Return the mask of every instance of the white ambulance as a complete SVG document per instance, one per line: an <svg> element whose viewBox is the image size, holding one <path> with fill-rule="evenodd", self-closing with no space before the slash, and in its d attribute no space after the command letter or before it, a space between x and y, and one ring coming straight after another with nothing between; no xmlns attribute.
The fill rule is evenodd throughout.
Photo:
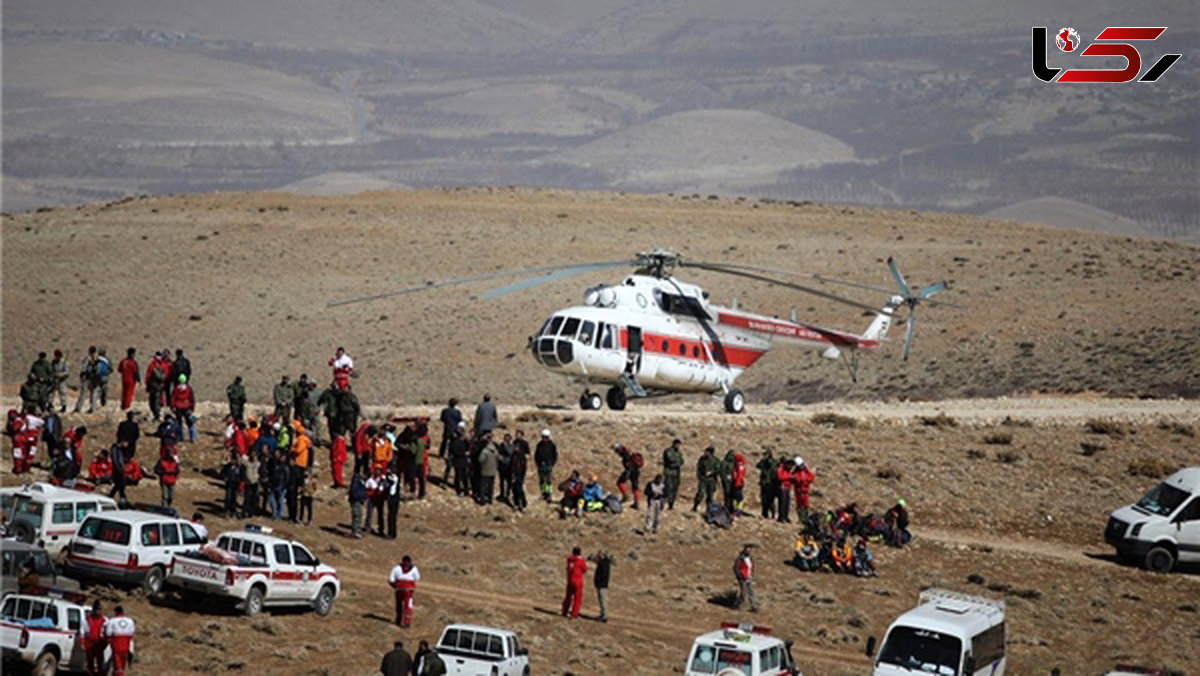
<svg viewBox="0 0 1200 676"><path fill-rule="evenodd" d="M728 622L721 624L721 629L695 637L684 672L686 676L794 676L798 674L790 651L791 643L772 636L769 628L761 626Z"/></svg>
<svg viewBox="0 0 1200 676"><path fill-rule="evenodd" d="M899 616L889 627L874 663L873 676L896 676L917 673L938 674L944 676L1002 676L1006 667L1004 602L946 590L928 589L920 593L918 606ZM874 636L867 638L866 654L873 657L876 641Z"/></svg>

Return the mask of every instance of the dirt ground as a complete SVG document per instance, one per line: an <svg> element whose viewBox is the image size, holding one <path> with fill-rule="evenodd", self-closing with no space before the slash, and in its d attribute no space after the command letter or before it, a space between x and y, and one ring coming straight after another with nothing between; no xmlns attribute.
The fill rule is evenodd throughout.
<svg viewBox="0 0 1200 676"><path fill-rule="evenodd" d="M123 601L140 624L141 670L165 673L254 669L318 674L371 673L392 640L435 640L444 624L457 621L509 627L529 646L534 673L679 673L692 637L728 620L753 621L795 641L794 654L806 674L858 674L867 668L862 651L867 635L881 636L890 620L911 606L924 586L946 587L1006 600L1011 673L1097 674L1119 662L1161 666L1189 672L1200 662L1196 574L1155 575L1116 563L1101 538L1107 511L1135 499L1156 479L1149 477L1196 461L1200 413L1191 402L1157 413L1127 401L1129 412L1082 422L1094 403L1085 399L1048 402L1060 415L981 421L969 413L1033 406L1020 400L962 402L950 410L963 417L914 415L911 406L877 407L873 418L848 405L844 417L806 416L808 411L765 411L739 418L681 408L636 414L543 412L530 408L501 408L506 428L552 428L563 456L557 475L573 468L599 473L606 488L613 491L618 465L608 446L618 440L649 453L652 468L672 436L682 437L690 471L703 445L739 449L754 463L763 447L804 455L817 473L813 504L824 509L855 500L867 511L881 512L897 497L906 497L913 515L915 541L903 550L878 548L879 579L801 573L787 565L795 527L751 517L738 520L730 531L713 530L688 511L696 482L686 471L680 500L657 535L643 534L640 511L562 521L538 500L523 514L503 504L480 508L435 485L427 498L402 504L398 540L349 539L345 492L324 488L318 496L314 525L281 527L339 569L344 588L331 617L289 612L249 619L215 609L184 608L172 595L150 604L137 593L97 592ZM573 545L616 553L609 624L559 618L565 555ZM185 446L179 506L205 512L213 534L242 524L217 517L222 487L203 473L220 465L219 422L207 417L198 443ZM414 627L394 628L386 572L400 555L411 554L422 571ZM756 616L721 606L734 587L729 567L741 542L757 542L757 590L764 609ZM98 440L112 438L115 416L83 416ZM156 502L157 486L145 481L131 493L136 501ZM595 617L595 598L589 588L583 614ZM324 454L317 469L323 484L330 478ZM752 487L747 509L757 514L759 502ZM154 453L144 444L138 457Z"/></svg>
<svg viewBox="0 0 1200 676"><path fill-rule="evenodd" d="M115 363L126 345L137 345L142 364L154 349L182 347L193 362L202 416L200 441L185 445L179 507L207 512L213 534L242 525L215 516L223 489L205 474L220 465L220 400L233 375L244 374L252 404L263 404L281 373L323 375L334 346L346 345L362 373L354 385L376 419L396 411L433 413L451 395L473 403L485 389L496 395L505 427L552 428L563 456L557 477L573 468L597 472L612 491L619 465L609 449L616 440L648 453L652 470L672 436L682 437L688 462L680 503L657 535L644 535L638 511L562 522L540 501L522 515L503 505L479 508L435 486L427 499L403 504L399 540L349 539L345 493L323 488L312 527L284 527L339 570L345 587L330 618L283 612L254 619L116 592L139 622L142 672L237 671L368 674L394 639L434 641L445 623L459 621L511 627L529 647L534 673L678 673L692 638L730 618L764 624L795 641L794 653L806 674L863 674L863 646L931 585L979 593L1007 601L1011 673L1095 674L1122 662L1193 671L1200 662L1196 573L1158 576L1115 563L1101 536L1109 510L1132 501L1169 470L1197 463L1200 383L1200 249L1184 245L1023 227L959 216L750 201L481 189L421 191L323 198L276 194L225 194L153 198L3 217L3 391L10 401L37 351L64 348L75 366L88 344L104 344ZM895 343L865 360L857 386L832 362L791 350L774 350L741 380L750 400L747 415L725 416L708 397L633 403L625 413L575 411L578 387L537 368L523 351L526 337L556 308L577 303L585 286L619 280L624 271L581 276L487 302L474 301L486 284L329 309L329 301L493 269L620 258L654 246L674 247L692 258L782 267L889 286L884 259L894 253L914 285L946 277L963 309L923 307L912 361L901 363ZM827 509L852 501L880 513L899 496L910 503L916 538L909 548L877 551L881 576L875 580L802 573L787 565L796 526L744 517L729 531L711 530L689 511L697 455L709 443L746 452L752 467L764 447L805 457L817 473L813 505ZM559 618L565 556L573 545L616 553L609 624ZM868 318L773 287L697 276L719 301L783 316L794 306L801 317L837 328L862 329ZM395 629L385 575L402 554L412 555L423 572L412 629ZM758 616L721 606L733 588L731 562L742 542L757 542ZM112 402L103 413L67 417L92 428L87 457L112 439L117 417ZM149 481L132 490L137 500L156 503L158 487ZM751 471L750 512L759 509ZM589 588L584 614L597 611Z"/></svg>

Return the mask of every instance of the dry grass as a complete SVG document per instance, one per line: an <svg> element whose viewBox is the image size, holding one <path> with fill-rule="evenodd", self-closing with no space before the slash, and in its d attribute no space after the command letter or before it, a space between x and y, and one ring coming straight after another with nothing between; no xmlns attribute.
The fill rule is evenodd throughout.
<svg viewBox="0 0 1200 676"><path fill-rule="evenodd" d="M1104 444L1088 442L1084 441L1085 442L1080 442L1081 454L1088 457L1092 456L1099 452L1104 450L1107 448Z"/></svg>
<svg viewBox="0 0 1200 676"><path fill-rule="evenodd" d="M1123 438L1126 434L1126 429L1124 425L1118 422L1096 419L1088 421L1085 425L1086 431L1092 434L1105 435L1115 438Z"/></svg>
<svg viewBox="0 0 1200 676"><path fill-rule="evenodd" d="M825 412L812 415L811 422L814 424L827 426L839 429L855 428L858 424L857 419L851 417L830 412Z"/></svg>
<svg viewBox="0 0 1200 676"><path fill-rule="evenodd" d="M1143 457L1129 463L1127 473L1132 476L1144 477L1154 479L1160 479L1174 472L1176 468L1173 464L1164 461L1157 458Z"/></svg>
<svg viewBox="0 0 1200 676"><path fill-rule="evenodd" d="M1006 432L995 432L984 436L983 442L989 445L1010 445L1013 441L1013 434Z"/></svg>
<svg viewBox="0 0 1200 676"><path fill-rule="evenodd" d="M1159 429L1168 431L1173 434L1190 438L1194 438L1196 434L1195 428L1191 425L1173 421L1160 421L1158 425Z"/></svg>
<svg viewBox="0 0 1200 676"><path fill-rule="evenodd" d="M919 418L922 425L930 427L943 428L951 428L958 427L959 423L956 419L943 413L933 416L923 416Z"/></svg>

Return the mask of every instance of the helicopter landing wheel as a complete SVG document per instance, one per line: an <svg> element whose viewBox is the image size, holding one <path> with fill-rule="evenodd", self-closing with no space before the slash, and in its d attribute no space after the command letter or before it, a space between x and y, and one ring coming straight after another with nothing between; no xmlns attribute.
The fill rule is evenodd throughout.
<svg viewBox="0 0 1200 676"><path fill-rule="evenodd" d="M589 391L585 391L580 398L580 406L582 410L597 410L602 408L603 404L603 398L597 393Z"/></svg>
<svg viewBox="0 0 1200 676"><path fill-rule="evenodd" d="M730 413L739 414L744 411L744 395L739 389L730 389L726 394L724 400L724 406L726 411Z"/></svg>
<svg viewBox="0 0 1200 676"><path fill-rule="evenodd" d="M626 395L621 387L613 386L607 392L606 398L609 408L617 411L625 409L627 401Z"/></svg>

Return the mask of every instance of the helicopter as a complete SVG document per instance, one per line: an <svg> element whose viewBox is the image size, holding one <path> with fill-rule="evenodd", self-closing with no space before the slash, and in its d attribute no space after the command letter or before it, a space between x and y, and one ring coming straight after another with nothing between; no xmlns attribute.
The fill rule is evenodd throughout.
<svg viewBox="0 0 1200 676"><path fill-rule="evenodd" d="M879 350L900 306L907 308L903 359L908 360L915 328L915 308L925 302L961 307L929 297L949 288L945 280L912 291L892 258L886 261L898 289L894 290L827 277L738 264L694 261L663 248L637 253L632 259L499 271L471 277L434 282L330 303L330 307L521 275L527 279L483 292L479 298L494 298L581 273L608 268L631 267L635 270L618 283L589 287L583 294L583 304L554 311L527 341L527 350L538 365L584 384L579 403L581 410L625 409L629 399L684 393L721 394L726 412L739 414L745 410L745 394L735 386L737 378L777 344L821 351L822 357L841 361L856 382L860 353ZM831 329L796 319L795 313L787 320L740 310L736 301L728 308L711 303L707 290L674 276L681 269L693 269L740 277L793 289L867 311L873 318L862 333ZM882 306L871 305L780 277L801 278L890 294ZM608 385L604 397L591 388Z"/></svg>

